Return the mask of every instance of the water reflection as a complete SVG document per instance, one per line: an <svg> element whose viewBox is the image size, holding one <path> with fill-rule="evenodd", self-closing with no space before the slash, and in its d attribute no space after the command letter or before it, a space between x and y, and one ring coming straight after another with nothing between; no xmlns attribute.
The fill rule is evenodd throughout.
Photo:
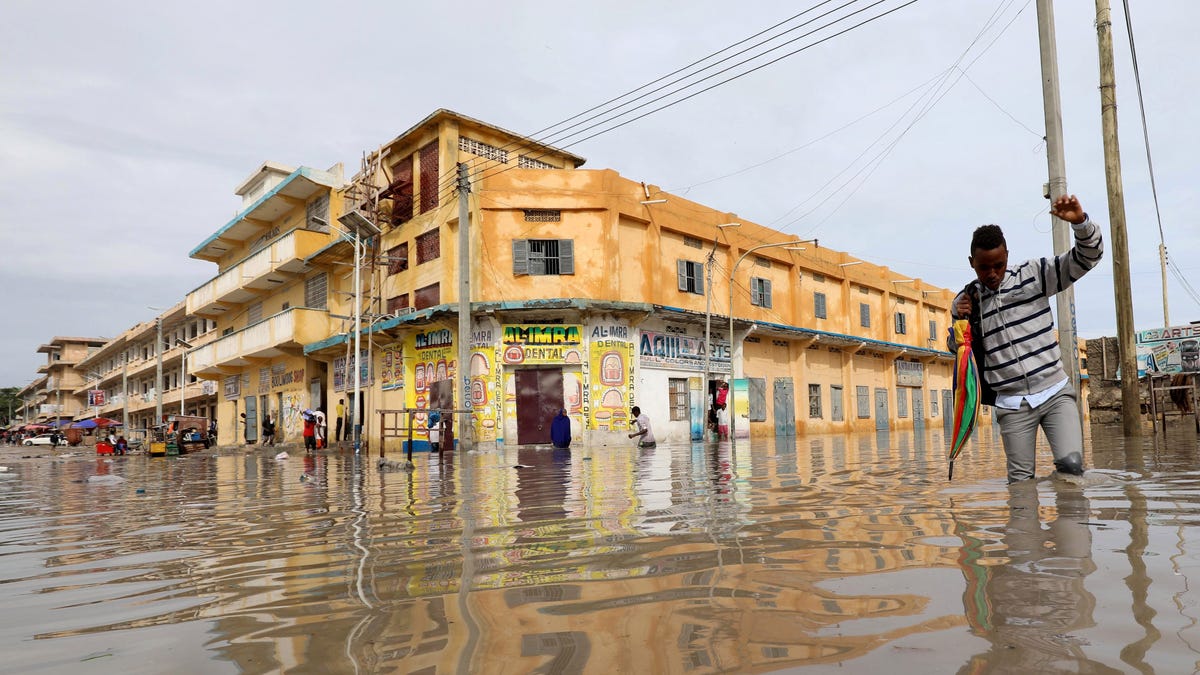
<svg viewBox="0 0 1200 675"><path fill-rule="evenodd" d="M1200 476L1195 433L1125 444L1112 432L1091 433L1091 462L1114 475L1083 488L1046 482L1006 486L1000 442L983 432L963 456L961 477L945 482L944 433L940 429L666 446L507 450L415 457L415 472L381 472L366 458L326 454L276 461L271 453L148 458L3 459L13 470L0 476L0 588L0 647L13 657L0 671L52 670L99 657L110 673L169 656L181 671L482 672L499 663L513 672L744 672L821 666L906 672L1193 671L1198 657L1197 598L1188 578L1200 553L1194 526L1200 523ZM105 473L127 482L103 487L85 480Z"/></svg>

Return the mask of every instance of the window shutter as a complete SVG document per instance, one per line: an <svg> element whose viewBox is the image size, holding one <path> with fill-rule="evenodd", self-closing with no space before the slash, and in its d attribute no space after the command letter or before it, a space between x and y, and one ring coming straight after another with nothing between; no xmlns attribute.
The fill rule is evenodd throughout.
<svg viewBox="0 0 1200 675"><path fill-rule="evenodd" d="M327 305L327 277L326 273L321 273L307 279L305 283L305 306L310 308L319 309L326 309Z"/></svg>
<svg viewBox="0 0 1200 675"><path fill-rule="evenodd" d="M559 274L574 274L573 240L569 239L561 239L559 242Z"/></svg>
<svg viewBox="0 0 1200 675"><path fill-rule="evenodd" d="M817 318L826 318L826 296L822 293L814 293L814 312Z"/></svg>
<svg viewBox="0 0 1200 675"><path fill-rule="evenodd" d="M518 240L514 239L512 243L513 275L529 275L528 252L528 240Z"/></svg>
<svg viewBox="0 0 1200 675"><path fill-rule="evenodd" d="M772 289L770 280L763 280L762 297L763 295L763 306L767 308L772 308L772 299L771 297Z"/></svg>
<svg viewBox="0 0 1200 675"><path fill-rule="evenodd" d="M677 260L678 290L686 292L688 290L687 279L687 263L683 260Z"/></svg>
<svg viewBox="0 0 1200 675"><path fill-rule="evenodd" d="M691 269L695 276L695 282L696 294L705 295L704 278L702 272L702 266L698 264L691 264Z"/></svg>

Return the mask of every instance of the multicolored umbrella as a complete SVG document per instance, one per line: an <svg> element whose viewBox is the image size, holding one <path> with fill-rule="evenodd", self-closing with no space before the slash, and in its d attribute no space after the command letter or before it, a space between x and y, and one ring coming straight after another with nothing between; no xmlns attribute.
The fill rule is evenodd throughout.
<svg viewBox="0 0 1200 675"><path fill-rule="evenodd" d="M971 436L979 414L980 404L980 388L979 375L972 349L972 337L969 323L966 319L955 320L952 330L957 347L953 383L953 398L954 408L951 428L952 440L948 454L949 466L949 480L953 478L954 462Z"/></svg>

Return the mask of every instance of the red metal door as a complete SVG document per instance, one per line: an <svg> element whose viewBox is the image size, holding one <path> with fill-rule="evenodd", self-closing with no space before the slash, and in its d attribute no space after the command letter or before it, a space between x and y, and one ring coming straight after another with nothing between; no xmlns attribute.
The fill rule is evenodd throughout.
<svg viewBox="0 0 1200 675"><path fill-rule="evenodd" d="M517 441L519 445L550 444L550 429L553 418L563 406L563 380L561 368L540 368L516 371Z"/></svg>

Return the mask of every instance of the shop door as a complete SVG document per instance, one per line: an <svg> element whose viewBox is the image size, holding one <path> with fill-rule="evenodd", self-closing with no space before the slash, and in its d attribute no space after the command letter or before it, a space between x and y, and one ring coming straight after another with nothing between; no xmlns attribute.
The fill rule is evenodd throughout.
<svg viewBox="0 0 1200 675"><path fill-rule="evenodd" d="M258 439L258 413L257 398L253 396L245 397L245 415L244 436L247 443L255 443Z"/></svg>
<svg viewBox="0 0 1200 675"><path fill-rule="evenodd" d="M876 423L875 428L878 430L889 430L888 397L888 390L883 388L877 388L875 391L875 411Z"/></svg>
<svg viewBox="0 0 1200 675"><path fill-rule="evenodd" d="M774 378L774 416L776 436L790 437L795 435L795 408L793 379L787 376L787 378Z"/></svg>
<svg viewBox="0 0 1200 675"><path fill-rule="evenodd" d="M912 413L915 430L920 431L924 429L925 420L924 415L923 390L915 387L912 391Z"/></svg>
<svg viewBox="0 0 1200 675"><path fill-rule="evenodd" d="M517 445L547 444L551 442L550 429L553 418L563 406L563 377L561 368L541 368L535 369L519 370L515 372L516 387Z"/></svg>

